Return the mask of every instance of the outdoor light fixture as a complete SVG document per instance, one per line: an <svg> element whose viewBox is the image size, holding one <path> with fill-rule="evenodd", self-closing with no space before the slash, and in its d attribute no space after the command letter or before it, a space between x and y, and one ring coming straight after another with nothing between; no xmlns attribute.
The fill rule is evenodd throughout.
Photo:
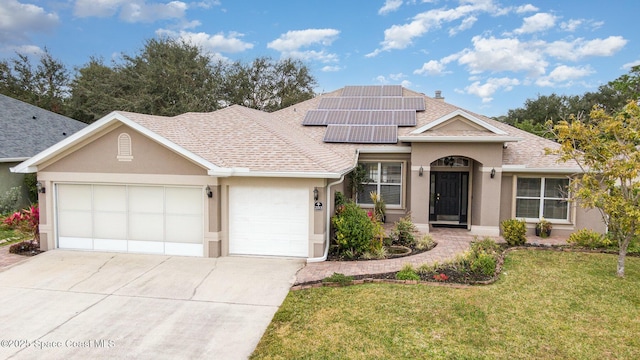
<svg viewBox="0 0 640 360"><path fill-rule="evenodd" d="M39 180L36 184L37 192L40 193L44 194L46 192L46 188L44 187L40 181Z"/></svg>
<svg viewBox="0 0 640 360"><path fill-rule="evenodd" d="M423 175L423 169L422 165L419 169L419 176L422 177Z"/></svg>
<svg viewBox="0 0 640 360"><path fill-rule="evenodd" d="M205 189L206 193L208 198L212 198L213 197L213 193L209 185L207 185Z"/></svg>
<svg viewBox="0 0 640 360"><path fill-rule="evenodd" d="M490 173L490 177L493 178L495 177L496 172L495 168L492 168L491 172Z"/></svg>
<svg viewBox="0 0 640 360"><path fill-rule="evenodd" d="M314 201L318 201L319 195L319 193L317 187L313 190Z"/></svg>

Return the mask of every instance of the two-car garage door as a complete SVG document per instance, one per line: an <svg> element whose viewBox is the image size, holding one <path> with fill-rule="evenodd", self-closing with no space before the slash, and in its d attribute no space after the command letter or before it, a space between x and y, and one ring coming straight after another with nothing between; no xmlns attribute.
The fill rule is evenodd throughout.
<svg viewBox="0 0 640 360"><path fill-rule="evenodd" d="M56 187L57 225L58 248L179 255L203 256L203 190L199 187L78 184L58 184Z"/></svg>

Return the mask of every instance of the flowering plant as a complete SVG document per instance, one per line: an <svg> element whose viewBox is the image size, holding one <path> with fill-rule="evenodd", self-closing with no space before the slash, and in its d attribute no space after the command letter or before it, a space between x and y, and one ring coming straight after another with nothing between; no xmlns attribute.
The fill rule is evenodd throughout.
<svg viewBox="0 0 640 360"><path fill-rule="evenodd" d="M39 241L39 209L38 204L30 206L28 209L24 209L16 212L7 217L3 222L11 227L12 227L17 229L22 232L32 234L35 241Z"/></svg>
<svg viewBox="0 0 640 360"><path fill-rule="evenodd" d="M442 273L443 274L437 274L433 275L434 280L439 281L443 281L443 282L449 279L449 278L446 274Z"/></svg>

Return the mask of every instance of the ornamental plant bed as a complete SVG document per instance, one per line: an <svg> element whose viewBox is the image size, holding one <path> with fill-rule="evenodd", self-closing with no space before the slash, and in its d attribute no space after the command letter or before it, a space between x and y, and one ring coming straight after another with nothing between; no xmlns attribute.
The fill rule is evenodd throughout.
<svg viewBox="0 0 640 360"><path fill-rule="evenodd" d="M335 251L330 251L327 258L327 261L361 261L378 260L382 260L394 258L400 258L419 254L431 250L437 246L437 243L434 242L432 246L428 248L419 249L415 246L402 246L408 249L411 251L410 252L398 254L388 251L385 257L381 258L368 257L364 256L354 258L350 258L343 255L339 254L333 249ZM390 246L397 247L396 245L392 245Z"/></svg>
<svg viewBox="0 0 640 360"><path fill-rule="evenodd" d="M34 256L43 252L39 247L39 244L34 242L28 241L24 241L22 242L16 243L10 246L9 251L10 253L19 255L28 256Z"/></svg>

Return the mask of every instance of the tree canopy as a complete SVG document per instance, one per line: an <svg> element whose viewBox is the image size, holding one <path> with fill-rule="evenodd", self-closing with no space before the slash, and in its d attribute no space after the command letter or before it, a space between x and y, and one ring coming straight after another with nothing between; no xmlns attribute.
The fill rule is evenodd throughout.
<svg viewBox="0 0 640 360"><path fill-rule="evenodd" d="M235 104L266 111L274 111L313 97L316 81L303 61L290 59L274 60L268 57L260 57L249 63L238 62L214 61L198 47L184 41L169 38L147 39L142 49L133 55L123 54L120 62L105 63L102 59L92 58L84 65L76 69L72 78L63 63L56 60L46 51L37 67L32 66L28 56L19 53L14 59L0 61L0 93L88 123L92 122L114 110L122 110L155 115L171 116L189 112L207 112Z"/></svg>
<svg viewBox="0 0 640 360"><path fill-rule="evenodd" d="M595 208L600 211L612 238L617 241L619 249L617 272L618 276L624 276L624 262L627 249L631 241L640 241L640 109L636 101L631 101L620 111L613 115L601 108L594 109L590 114L591 122L586 122L573 118L569 121L562 120L553 128L561 148L553 153L558 153L563 161L576 161L584 173L572 180L574 190L573 198L589 208Z"/></svg>

